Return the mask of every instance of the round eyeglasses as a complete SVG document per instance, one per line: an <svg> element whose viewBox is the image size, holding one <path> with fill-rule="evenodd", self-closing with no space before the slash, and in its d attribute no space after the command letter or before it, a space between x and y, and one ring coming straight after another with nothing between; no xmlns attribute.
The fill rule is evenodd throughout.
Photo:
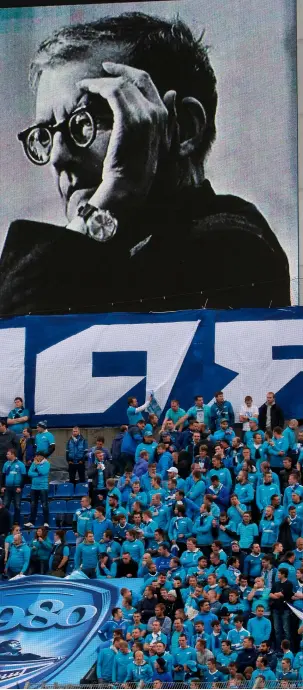
<svg viewBox="0 0 303 690"><path fill-rule="evenodd" d="M46 165L50 160L53 143L53 139L56 132L60 132L78 147L83 148L89 147L95 139L97 127L94 117L87 107L81 107L73 112L69 118L57 124L35 125L25 130L18 134L18 139L22 142L25 153L29 160L36 165Z"/></svg>

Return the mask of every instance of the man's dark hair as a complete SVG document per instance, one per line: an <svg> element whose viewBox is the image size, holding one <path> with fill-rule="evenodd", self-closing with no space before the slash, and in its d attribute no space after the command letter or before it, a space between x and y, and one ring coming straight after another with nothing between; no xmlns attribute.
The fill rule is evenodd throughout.
<svg viewBox="0 0 303 690"><path fill-rule="evenodd" d="M196 39L188 26L177 17L169 21L139 12L122 13L117 17L105 17L92 22L63 27L41 43L30 66L30 84L35 91L42 72L47 66L53 66L74 60L82 60L97 47L105 43L118 43L125 47L127 63L148 73L162 96L169 90L175 90L177 94L177 109L182 103L182 99L188 96L196 97L204 107L206 118L206 125L198 156L202 162L216 137L215 117L217 102L216 78L208 57L208 47L202 43L203 31Z"/></svg>
<svg viewBox="0 0 303 690"><path fill-rule="evenodd" d="M288 578L288 574L289 572L287 568L280 568L279 570L280 574L281 574L286 578Z"/></svg>
<svg viewBox="0 0 303 690"><path fill-rule="evenodd" d="M19 396L17 396L16 398L15 396L14 402L19 401L22 403L23 403L23 399Z"/></svg>

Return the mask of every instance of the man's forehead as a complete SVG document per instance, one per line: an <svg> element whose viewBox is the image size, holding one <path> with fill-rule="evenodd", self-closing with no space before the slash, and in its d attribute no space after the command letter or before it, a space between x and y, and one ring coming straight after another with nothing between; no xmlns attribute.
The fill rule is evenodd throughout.
<svg viewBox="0 0 303 690"><path fill-rule="evenodd" d="M36 117L38 122L48 121L52 119L59 121L66 117L79 103L79 98L84 104L88 96L84 95L81 99L81 92L77 86L77 82L87 78L96 78L108 76L102 67L102 63L107 61L127 63L127 49L121 44L104 42L92 49L80 58L74 60L61 62L45 68L41 74L38 85L36 99Z"/></svg>

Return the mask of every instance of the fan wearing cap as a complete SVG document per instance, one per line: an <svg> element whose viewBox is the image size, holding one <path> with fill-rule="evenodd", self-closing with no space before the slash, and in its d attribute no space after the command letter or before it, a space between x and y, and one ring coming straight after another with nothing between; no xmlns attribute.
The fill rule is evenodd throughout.
<svg viewBox="0 0 303 690"><path fill-rule="evenodd" d="M150 464L154 459L155 450L158 444L155 440L152 431L145 428L143 435L143 442L139 443L136 449L135 456L135 463L139 463L140 455L141 451L147 451L149 455L149 460Z"/></svg>
<svg viewBox="0 0 303 690"><path fill-rule="evenodd" d="M215 444L223 440L227 442L231 446L233 437L235 439L235 432L229 424L228 419L224 418L220 421L220 427L214 433L209 436L210 441Z"/></svg>
<svg viewBox="0 0 303 690"><path fill-rule="evenodd" d="M37 425L37 433L35 439L35 445L36 453L42 453L46 457L52 455L55 450L55 439L52 433L47 430L47 423L44 419L44 421L39 421Z"/></svg>
<svg viewBox="0 0 303 690"><path fill-rule="evenodd" d="M176 486L177 490L184 490L185 488L185 480L180 477L179 476L177 467L172 467L168 468L167 472L168 478L168 480L172 479L176 480Z"/></svg>
<svg viewBox="0 0 303 690"><path fill-rule="evenodd" d="M262 438L262 442L264 442L265 434L264 436L264 431L261 430L258 426L258 419L257 417L253 417L248 421L249 426L249 430L245 432L244 439L244 443L247 445L254 442L254 436L257 432Z"/></svg>

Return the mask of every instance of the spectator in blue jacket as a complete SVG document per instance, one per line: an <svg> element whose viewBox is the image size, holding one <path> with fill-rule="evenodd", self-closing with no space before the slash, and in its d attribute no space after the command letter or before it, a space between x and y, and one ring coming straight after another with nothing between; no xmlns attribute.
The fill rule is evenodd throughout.
<svg viewBox="0 0 303 690"><path fill-rule="evenodd" d="M12 501L14 505L14 522L20 525L20 511L22 488L26 471L25 465L22 461L17 459L15 450L9 449L7 452L7 460L4 465L2 471L2 481L4 481L5 486L2 487L1 492L4 493L4 505L8 510Z"/></svg>
<svg viewBox="0 0 303 690"><path fill-rule="evenodd" d="M135 461L135 454L137 446L142 443L143 439L145 424L145 419L141 419L134 425L130 426L123 436L121 447L120 466L120 475L124 472L126 467L134 467Z"/></svg>
<svg viewBox="0 0 303 690"><path fill-rule="evenodd" d="M282 434L287 440L288 442L288 447L287 452L294 453L295 453L297 444L296 435L296 431L298 427L298 421L295 419L291 419L288 423L288 424L283 431Z"/></svg>
<svg viewBox="0 0 303 690"><path fill-rule="evenodd" d="M30 572L29 574L39 574L43 575L47 573L49 568L49 558L52 551L53 545L48 536L48 532L45 527L41 527L36 530L34 538L31 543Z"/></svg>
<svg viewBox="0 0 303 690"><path fill-rule="evenodd" d="M120 638L116 638L118 639L113 640L111 647L100 647L98 651L96 672L99 684L103 682L108 683L112 682L113 673L113 669L116 657L120 648Z"/></svg>
<svg viewBox="0 0 303 690"><path fill-rule="evenodd" d="M133 656L126 640L121 640L119 644L119 648L118 652L114 656L112 667L112 675L111 679L113 683L124 683L126 675L128 666L133 662Z"/></svg>
<svg viewBox="0 0 303 690"><path fill-rule="evenodd" d="M268 453L271 467L281 469L283 466L283 458L287 455L288 449L288 439L282 435L282 427L276 426L273 430L273 438L268 441L268 445L267 452Z"/></svg>
<svg viewBox="0 0 303 690"><path fill-rule="evenodd" d="M178 648L174 651L173 656L173 661L174 681L184 681L193 671L196 672L197 668L197 654L196 650L188 645L187 638L185 634L180 634L178 642Z"/></svg>
<svg viewBox="0 0 303 690"><path fill-rule="evenodd" d="M207 488L206 496L210 495L213 499L213 500L220 509L221 512L226 510L226 509L229 504L230 491L221 483L217 474L214 474L211 478L211 485Z"/></svg>
<svg viewBox="0 0 303 690"><path fill-rule="evenodd" d="M205 424L206 429L210 429L211 421L211 411L209 406L204 404L203 396L197 395L194 400L195 404L187 411L187 413L176 422L176 427L182 428L188 419L192 419L201 424Z"/></svg>
<svg viewBox="0 0 303 690"><path fill-rule="evenodd" d="M279 524L274 519L274 510L272 505L267 505L265 509L262 517L259 524L259 530L261 537L261 547L264 552L270 552L273 546L278 540L279 528Z"/></svg>
<svg viewBox="0 0 303 690"><path fill-rule="evenodd" d="M255 616L249 619L247 625L248 631L255 641L255 644L258 648L264 640L269 640L271 636L272 627L271 622L268 617L264 616L264 606L261 604L257 604L255 611Z"/></svg>
<svg viewBox="0 0 303 690"><path fill-rule="evenodd" d="M207 486L211 485L211 478L213 475L217 475L221 483L231 492L232 486L232 479L231 475L230 470L225 467L224 466L221 456L216 454L212 459L212 464L211 468L207 474L206 479Z"/></svg>
<svg viewBox="0 0 303 690"><path fill-rule="evenodd" d="M257 525L251 521L251 516L250 512L243 513L243 518L242 523L239 524L237 528L237 533L239 536L239 545L242 551L247 551L251 548L253 543L258 539L259 534Z"/></svg>
<svg viewBox="0 0 303 690"><path fill-rule="evenodd" d="M140 442L136 448L135 455L135 463L139 462L140 452L144 450L148 452L148 461L153 462L155 454L156 449L158 444L154 439L151 431L145 429L143 433L143 438L142 442Z"/></svg>
<svg viewBox="0 0 303 690"><path fill-rule="evenodd" d="M80 569L90 578L95 578L99 555L102 551L101 545L96 542L92 531L87 531L84 541L79 544L76 548L74 564L76 569Z"/></svg>
<svg viewBox="0 0 303 690"><path fill-rule="evenodd" d="M167 470L173 466L173 460L172 455L169 451L168 452L164 443L159 443L155 451L155 459L157 462L157 473L162 479L166 480L168 479Z"/></svg>
<svg viewBox="0 0 303 690"><path fill-rule="evenodd" d="M78 472L78 478L80 482L85 482L85 462L87 458L88 445L86 440L80 432L79 426L74 426L72 430L72 434L66 445L66 460L68 464L69 479L71 483L75 483L76 476Z"/></svg>
<svg viewBox="0 0 303 690"><path fill-rule="evenodd" d="M202 503L200 514L196 519L194 523L192 531L197 540L197 546L203 551L204 555L208 554L210 550L210 546L213 540L213 530L216 526L217 523L210 511Z"/></svg>
<svg viewBox="0 0 303 690"><path fill-rule="evenodd" d="M211 407L210 414L211 412L211 426L212 432L220 428L220 423L222 419L228 419L228 426L233 426L235 421L234 413L232 405L229 401L224 400L224 395L222 391L217 391L214 396L215 397L215 401Z"/></svg>
<svg viewBox="0 0 303 690"><path fill-rule="evenodd" d="M235 486L234 492L238 498L240 502L246 505L246 508L250 508L254 498L254 491L253 486L249 483L248 478L248 474L245 470L241 470L237 477L237 482Z"/></svg>
<svg viewBox="0 0 303 690"><path fill-rule="evenodd" d="M265 436L264 431L260 430L258 426L258 420L256 417L252 417L249 421L249 430L246 431L244 437L244 442L247 447L248 445L253 443L255 435L258 434L261 436L262 442L263 444Z"/></svg>
<svg viewBox="0 0 303 690"><path fill-rule="evenodd" d="M15 407L10 411L8 415L7 420L8 429L18 435L20 437L24 429L29 427L29 421L30 415L28 409L24 408L23 401L22 397L16 397L14 401Z"/></svg>
<svg viewBox="0 0 303 690"><path fill-rule="evenodd" d="M181 548L181 553L185 550L186 546L186 542L189 537L193 534L193 523L191 519L186 516L186 507L182 504L180 505L176 504L174 511L174 517L170 521L168 531L168 536L170 540L173 544L177 544L179 551Z"/></svg>
<svg viewBox="0 0 303 690"><path fill-rule="evenodd" d="M256 542L252 544L251 553L247 555L244 561L244 566L243 571L244 575L247 575L249 580L251 580L261 575L262 565L262 559L264 554L261 551L260 545Z"/></svg>
<svg viewBox="0 0 303 690"><path fill-rule="evenodd" d="M283 500L283 505L286 511L291 503L292 505L292 495L295 493L302 497L303 497L303 485L299 484L300 478L300 474L297 470L293 470L289 477L289 486L285 490Z"/></svg>
<svg viewBox="0 0 303 690"><path fill-rule="evenodd" d="M115 474L121 474L120 467L120 463L121 451L122 443L124 436L128 429L128 425L121 425L120 430L114 438L112 442L111 451L111 456Z"/></svg>
<svg viewBox="0 0 303 690"><path fill-rule="evenodd" d="M37 453L29 470L29 476L32 480L31 489L31 509L29 522L25 523L24 526L28 528L33 528L36 521L38 507L39 498L42 505L44 523L45 528L49 526L48 488L48 483L50 468L50 464L42 452Z"/></svg>
<svg viewBox="0 0 303 690"><path fill-rule="evenodd" d="M122 545L121 551L121 555L124 553L128 553L132 556L130 557L137 562L139 562L143 556L144 552L144 546L142 541L137 538L137 532L133 529L129 529L126 533L126 538Z"/></svg>
<svg viewBox="0 0 303 690"><path fill-rule="evenodd" d="M296 507L294 505L290 505L288 509L288 521L291 533L292 538L294 543L296 543L296 540L301 536L303 528L303 522L302 518L297 515Z"/></svg>
<svg viewBox="0 0 303 690"><path fill-rule="evenodd" d="M93 521L95 514L95 510L91 506L91 500L89 496L85 496L81 498L80 504L80 508L77 509L73 517L73 529L77 538L76 541L77 544L83 541L87 531L92 530L93 525Z"/></svg>
<svg viewBox="0 0 303 690"><path fill-rule="evenodd" d="M126 678L126 682L140 683L142 687L146 687L147 684L151 682L153 675L153 671L151 666L149 662L145 659L143 651L137 650L134 654L134 658L133 662L128 665L127 669Z"/></svg>
<svg viewBox="0 0 303 690"><path fill-rule="evenodd" d="M222 419L220 422L219 428L212 434L209 437L209 441L214 444L215 444L224 440L228 443L228 446L231 446L233 438L235 438L235 432L229 424L228 419Z"/></svg>
<svg viewBox="0 0 303 690"><path fill-rule="evenodd" d="M25 575L29 567L30 553L30 549L27 544L23 540L21 534L15 534L13 543L10 546L8 559L6 565L6 572L9 579L17 575L21 574Z"/></svg>
<svg viewBox="0 0 303 690"><path fill-rule="evenodd" d="M256 491L256 503L259 510L262 513L265 508L270 505L272 495L280 495L280 489L277 485L273 483L272 473L269 471L264 473L264 477L263 484L258 484Z"/></svg>

